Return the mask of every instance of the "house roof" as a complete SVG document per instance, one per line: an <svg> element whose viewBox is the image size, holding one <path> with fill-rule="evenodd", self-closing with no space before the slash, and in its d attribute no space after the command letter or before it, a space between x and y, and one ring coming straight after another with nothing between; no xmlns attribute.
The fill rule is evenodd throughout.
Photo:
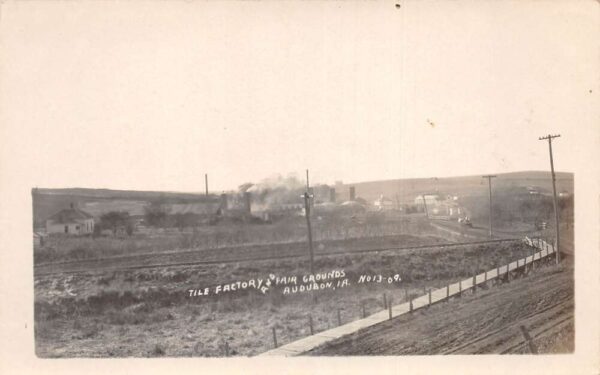
<svg viewBox="0 0 600 375"><path fill-rule="evenodd" d="M90 219L94 217L86 212L76 208L70 208L68 209L64 209L54 214L47 219L48 220L54 221L58 223L75 223L81 220Z"/></svg>

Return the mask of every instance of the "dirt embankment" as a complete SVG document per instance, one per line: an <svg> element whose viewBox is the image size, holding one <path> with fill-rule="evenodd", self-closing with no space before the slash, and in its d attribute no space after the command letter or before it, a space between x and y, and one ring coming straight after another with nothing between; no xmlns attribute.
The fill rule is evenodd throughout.
<svg viewBox="0 0 600 375"><path fill-rule="evenodd" d="M495 287L417 311L332 342L307 353L309 355L394 355L479 354L529 353L533 351L540 353L566 353L574 351L574 293L573 270L568 258L562 265L540 268L529 275ZM523 330L531 337L531 342L526 341Z"/></svg>

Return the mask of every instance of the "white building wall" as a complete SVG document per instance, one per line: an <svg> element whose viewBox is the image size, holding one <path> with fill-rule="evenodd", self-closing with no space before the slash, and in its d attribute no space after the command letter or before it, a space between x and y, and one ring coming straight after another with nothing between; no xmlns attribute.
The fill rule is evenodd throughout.
<svg viewBox="0 0 600 375"><path fill-rule="evenodd" d="M94 219L87 219L77 223L70 223L66 224L60 223L55 223L51 221L46 221L46 233L59 233L76 235L93 233L94 225ZM69 229L65 232L65 227Z"/></svg>

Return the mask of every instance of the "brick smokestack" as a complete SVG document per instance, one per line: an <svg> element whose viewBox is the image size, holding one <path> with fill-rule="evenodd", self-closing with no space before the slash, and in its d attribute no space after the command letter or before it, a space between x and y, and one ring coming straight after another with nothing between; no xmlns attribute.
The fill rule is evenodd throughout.
<svg viewBox="0 0 600 375"><path fill-rule="evenodd" d="M335 203L336 201L336 192L335 188L330 188L329 192L330 194L330 202Z"/></svg>
<svg viewBox="0 0 600 375"><path fill-rule="evenodd" d="M223 211L228 209L228 199L227 194L223 193L220 196L220 209Z"/></svg>
<svg viewBox="0 0 600 375"><path fill-rule="evenodd" d="M251 193L249 192L244 192L244 209L245 213L250 214L251 214Z"/></svg>
<svg viewBox="0 0 600 375"><path fill-rule="evenodd" d="M349 199L350 201L354 201L356 197L355 191L355 187L354 186L350 186L352 187L349 187Z"/></svg>

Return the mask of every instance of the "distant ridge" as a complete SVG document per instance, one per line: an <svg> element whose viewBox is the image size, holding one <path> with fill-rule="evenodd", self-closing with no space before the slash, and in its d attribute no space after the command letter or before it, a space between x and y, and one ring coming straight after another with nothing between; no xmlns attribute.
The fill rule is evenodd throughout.
<svg viewBox="0 0 600 375"><path fill-rule="evenodd" d="M480 174L470 176L417 178L348 183L337 187L336 192L343 200L348 199L350 185L355 188L357 197L361 197L367 200L373 200L383 195L393 200L397 199L401 202L412 202L418 194L436 192L454 195L478 195L487 194L487 184ZM516 171L518 172L498 173L496 178L492 181L493 189L502 189L510 187L519 187L534 186L547 191L552 191L550 171ZM557 191L566 191L573 193L574 174L569 172L556 172Z"/></svg>
<svg viewBox="0 0 600 375"><path fill-rule="evenodd" d="M33 188L32 191L38 194L61 195L70 195L84 197L121 199L173 198L190 199L202 201L204 199L213 199L217 195L212 193L207 197L205 193L195 192L157 191L131 190L120 190L104 188L87 188L73 187L71 188ZM542 180L547 179L550 184L550 171L516 171L518 172L497 173L498 180ZM375 184L385 184L426 182L433 185L435 177L426 177L424 178L409 178L386 180L366 181L342 184L342 186L359 186ZM445 181L454 181L463 182L472 180L481 181L481 175L469 175L463 176L442 177L437 178L438 183ZM574 177L573 173L567 172L556 172L557 183L564 180L573 181Z"/></svg>

